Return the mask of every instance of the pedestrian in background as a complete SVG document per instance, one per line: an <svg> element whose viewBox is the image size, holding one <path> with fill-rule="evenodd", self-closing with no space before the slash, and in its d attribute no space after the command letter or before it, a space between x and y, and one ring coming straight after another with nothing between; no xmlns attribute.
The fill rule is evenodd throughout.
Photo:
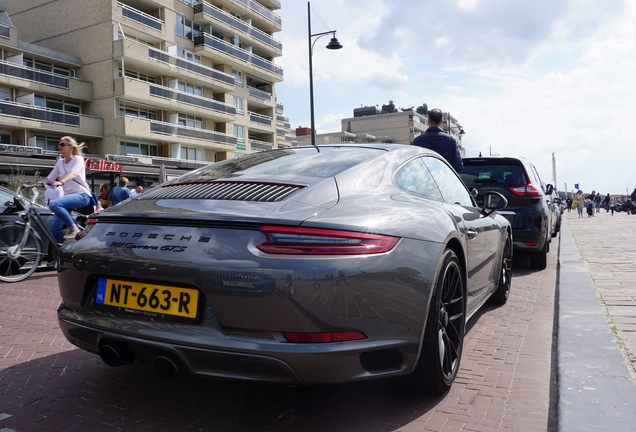
<svg viewBox="0 0 636 432"><path fill-rule="evenodd" d="M581 218L583 213L583 209L585 208L585 202L582 190L578 190L575 196L575 200L577 201L577 206L578 218Z"/></svg>
<svg viewBox="0 0 636 432"><path fill-rule="evenodd" d="M463 164L460 151L456 141L440 127L443 121L443 112L436 108L428 111L428 119L427 121L428 127L424 134L419 135L413 142L414 145L430 149L438 153L445 158L458 174L463 167Z"/></svg>
<svg viewBox="0 0 636 432"><path fill-rule="evenodd" d="M606 210L606 212L609 212L609 206L610 200L611 198L609 193L608 192L606 196L603 200L603 205Z"/></svg>
<svg viewBox="0 0 636 432"><path fill-rule="evenodd" d="M141 186L137 186L136 188L130 191L131 197L135 197L142 193L143 191L143 187Z"/></svg>
<svg viewBox="0 0 636 432"><path fill-rule="evenodd" d="M594 217L594 203L590 198L586 199L586 206L588 218L590 217Z"/></svg>
<svg viewBox="0 0 636 432"><path fill-rule="evenodd" d="M110 204L109 198L110 190L109 184L105 183L100 185L100 193L98 198L98 202L100 203L103 208L107 208Z"/></svg>
<svg viewBox="0 0 636 432"><path fill-rule="evenodd" d="M568 212L568 214L571 210L573 201L569 196L566 200L566 205Z"/></svg>
<svg viewBox="0 0 636 432"><path fill-rule="evenodd" d="M594 201L594 205L595 211L596 213L600 213L600 207L602 200L601 194L600 192L595 196Z"/></svg>
<svg viewBox="0 0 636 432"><path fill-rule="evenodd" d="M611 211L611 213L613 216L616 205L616 202L614 198L615 197L610 197L610 202L609 200L608 206Z"/></svg>
<svg viewBox="0 0 636 432"><path fill-rule="evenodd" d="M130 192L127 186L129 182L126 177L120 177L118 182L118 186L112 189L109 196L109 200L111 201L111 205L113 206L129 198L130 198Z"/></svg>

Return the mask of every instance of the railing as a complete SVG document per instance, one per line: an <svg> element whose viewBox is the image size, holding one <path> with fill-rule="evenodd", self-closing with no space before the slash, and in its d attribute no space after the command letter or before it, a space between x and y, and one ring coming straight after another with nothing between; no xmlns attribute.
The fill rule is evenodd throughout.
<svg viewBox="0 0 636 432"><path fill-rule="evenodd" d="M177 101L188 104L198 106L220 112L235 115L237 110L232 106L210 99L166 87L161 86L154 84L150 84L150 95Z"/></svg>
<svg viewBox="0 0 636 432"><path fill-rule="evenodd" d="M181 69L189 71L199 75L214 79L228 84L235 85L235 80L234 76L199 64L170 54L154 48L149 48L149 57L161 62L174 65Z"/></svg>
<svg viewBox="0 0 636 432"><path fill-rule="evenodd" d="M202 33L194 38L195 46L204 45L213 49L220 51L238 59L275 74L283 78L283 71L281 67L261 57L226 42L212 35L206 33Z"/></svg>
<svg viewBox="0 0 636 432"><path fill-rule="evenodd" d="M34 82L67 89L69 88L69 76L60 75L28 67L18 64L4 61L0 61L0 75L10 76L27 80Z"/></svg>
<svg viewBox="0 0 636 432"><path fill-rule="evenodd" d="M269 20L274 22L279 25L283 25L280 16L279 16L255 1L251 0L238 0L239 3L241 3L254 11L263 17Z"/></svg>
<svg viewBox="0 0 636 432"><path fill-rule="evenodd" d="M237 30L249 35L273 48L282 51L282 43L268 34L246 23L223 11L219 8L204 1L195 6L194 10L196 14L201 12L229 25Z"/></svg>
<svg viewBox="0 0 636 432"><path fill-rule="evenodd" d="M75 113L69 113L15 102L0 101L0 115L22 118L76 127L80 127L80 115Z"/></svg>
<svg viewBox="0 0 636 432"><path fill-rule="evenodd" d="M212 141L225 144L236 144L236 137L218 132L184 126L172 123L167 123L154 120L150 120L150 128L151 132L157 133L165 135L182 136L199 139Z"/></svg>
<svg viewBox="0 0 636 432"><path fill-rule="evenodd" d="M161 31L164 22L157 18L122 3L118 2L118 6L122 8L122 15L125 17L135 21L148 27L150 27L156 30Z"/></svg>
<svg viewBox="0 0 636 432"><path fill-rule="evenodd" d="M250 140L250 144L252 149L265 150L271 150L273 147L273 143L257 140Z"/></svg>
<svg viewBox="0 0 636 432"><path fill-rule="evenodd" d="M272 94L268 92L252 87L248 86L250 96L256 97L260 99L269 100L271 99Z"/></svg>
<svg viewBox="0 0 636 432"><path fill-rule="evenodd" d="M0 37L10 39L10 27L0 23Z"/></svg>
<svg viewBox="0 0 636 432"><path fill-rule="evenodd" d="M152 158L153 161L158 161L163 162L161 161L172 162L177 162L195 164L202 166L209 164L213 162L185 159L175 158L164 157L154 156L145 156ZM132 154L129 156L141 156L139 155L132 155Z"/></svg>
<svg viewBox="0 0 636 432"><path fill-rule="evenodd" d="M272 117L267 116L250 111L248 111L250 117L250 121L257 123L266 125L271 126L272 122Z"/></svg>

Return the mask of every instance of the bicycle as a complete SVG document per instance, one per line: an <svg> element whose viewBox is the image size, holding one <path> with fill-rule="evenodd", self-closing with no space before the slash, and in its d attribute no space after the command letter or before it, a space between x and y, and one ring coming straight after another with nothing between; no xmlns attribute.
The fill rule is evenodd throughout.
<svg viewBox="0 0 636 432"><path fill-rule="evenodd" d="M56 269L61 247L54 238L48 223L44 221L34 205L38 196L38 189L44 186L40 185L22 185L16 191L18 198L25 210L22 214L23 221L0 226L0 281L7 282L19 282L33 274L40 266L44 257L47 256L49 263L53 262ZM23 190L32 189L32 198L24 197Z"/></svg>

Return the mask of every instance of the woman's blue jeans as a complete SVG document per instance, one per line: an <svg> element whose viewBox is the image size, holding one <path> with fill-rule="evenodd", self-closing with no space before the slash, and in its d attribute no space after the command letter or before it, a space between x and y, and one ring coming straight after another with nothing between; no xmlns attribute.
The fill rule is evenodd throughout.
<svg viewBox="0 0 636 432"><path fill-rule="evenodd" d="M74 209L83 207L89 204L91 197L86 194L79 194L70 194L54 200L49 203L49 209L55 214L51 221L51 230L53 235L58 243L63 243L64 237L62 229L64 225L68 228L75 226L75 222L72 217L69 211Z"/></svg>

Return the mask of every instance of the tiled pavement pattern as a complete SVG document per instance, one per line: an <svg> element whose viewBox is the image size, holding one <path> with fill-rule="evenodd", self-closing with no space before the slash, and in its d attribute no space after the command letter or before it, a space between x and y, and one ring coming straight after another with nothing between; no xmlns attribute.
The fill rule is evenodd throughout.
<svg viewBox="0 0 636 432"><path fill-rule="evenodd" d="M553 333L557 249L554 245L546 271L530 270L528 260L516 259L511 297L505 306L485 308L470 321L460 373L450 392L441 398L415 394L394 381L373 381L355 384L292 388L195 379L184 377L173 380L158 378L150 366L137 363L119 368L108 367L96 356L74 348L66 342L57 326L55 311L59 301L55 273L39 273L22 283L0 285L0 431L175 431L366 431L487 431L514 430L527 432L556 430L556 398L554 342Z"/></svg>
<svg viewBox="0 0 636 432"><path fill-rule="evenodd" d="M578 218L574 210L568 214L568 223L581 257L587 268L600 301L604 307L611 327L615 327L615 334L620 341L619 345L631 366L630 372L636 381L636 219L636 215L629 215L623 212L615 212L613 216L602 209L592 218Z"/></svg>

